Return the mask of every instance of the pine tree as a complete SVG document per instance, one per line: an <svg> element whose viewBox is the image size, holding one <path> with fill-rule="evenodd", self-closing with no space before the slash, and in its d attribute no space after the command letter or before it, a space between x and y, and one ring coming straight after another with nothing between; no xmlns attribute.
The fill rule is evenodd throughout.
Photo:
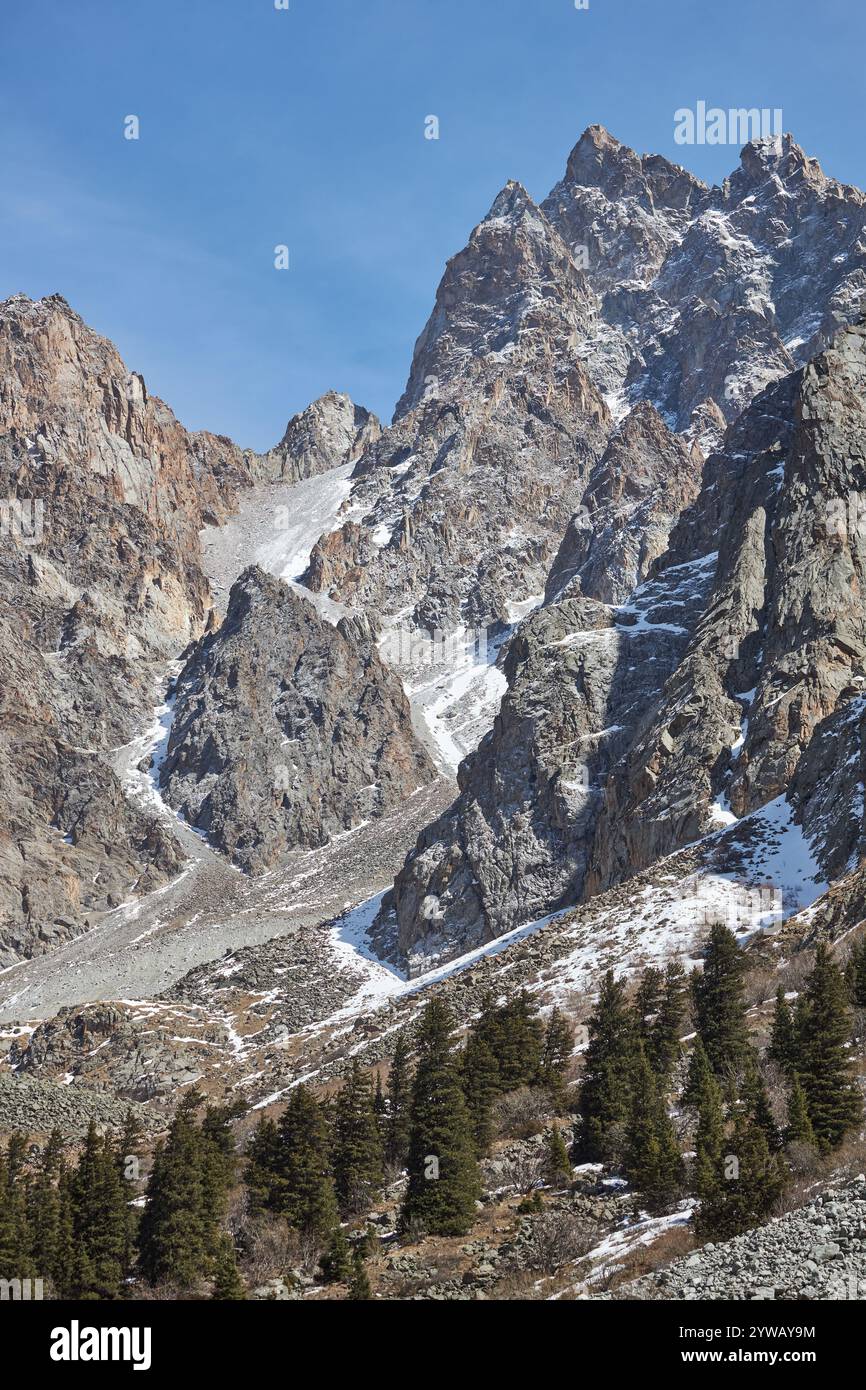
<svg viewBox="0 0 866 1390"><path fill-rule="evenodd" d="M202 1100L195 1092L189 1092L181 1100L170 1128L167 1140L156 1146L146 1192L147 1199L139 1231L139 1263L144 1277L152 1284L170 1281L185 1289L193 1287L207 1268L209 1254L204 1213L203 1184L199 1166L200 1152L200 1135L195 1119L195 1110Z"/></svg>
<svg viewBox="0 0 866 1390"><path fill-rule="evenodd" d="M253 1180L257 1181L269 1162L274 1164L267 1190L267 1205L270 1210L285 1217L291 1227L324 1241L336 1223L337 1209L330 1170L328 1129L323 1109L305 1086L299 1085L293 1089L277 1128L275 1147L269 1131L265 1131L262 1142L253 1155Z"/></svg>
<svg viewBox="0 0 866 1390"><path fill-rule="evenodd" d="M385 1120L387 1113L387 1105L382 1086L381 1075L377 1070L375 1092L373 1102L373 1107L382 1141L384 1143Z"/></svg>
<svg viewBox="0 0 866 1390"><path fill-rule="evenodd" d="M765 1134L769 1150L774 1153L782 1146L782 1137L775 1120L765 1082L753 1053L747 1064L743 1082L742 1099L747 1114L758 1124Z"/></svg>
<svg viewBox="0 0 866 1390"><path fill-rule="evenodd" d="M690 1057L686 1081L681 1100L683 1107L698 1110L711 1081L715 1079L705 1050L700 1038L696 1038Z"/></svg>
<svg viewBox="0 0 866 1390"><path fill-rule="evenodd" d="M558 1126L555 1122L546 1140L545 1166L545 1177L550 1184L555 1187L560 1187L571 1182L572 1178L572 1167L568 1154L568 1150Z"/></svg>
<svg viewBox="0 0 866 1390"><path fill-rule="evenodd" d="M664 978L662 973L657 967L649 966L643 972L634 1000L635 1030L637 1036L646 1048L658 1013L661 1007L664 990Z"/></svg>
<svg viewBox="0 0 866 1390"><path fill-rule="evenodd" d="M672 1125L659 1091L657 1082L641 1043L633 1066L630 1113L626 1131L624 1161L626 1174L631 1185L643 1195L650 1209L658 1209L669 1204L681 1193L684 1175L682 1158L676 1143Z"/></svg>
<svg viewBox="0 0 866 1390"><path fill-rule="evenodd" d="M788 1004L783 987L780 986L777 991L769 1046L767 1050L767 1057L778 1065L786 1076L792 1077L796 1070L798 1051L797 1036L794 1019Z"/></svg>
<svg viewBox="0 0 866 1390"><path fill-rule="evenodd" d="M352 1256L348 1240L341 1226L335 1225L320 1262L323 1277L326 1283L348 1282L352 1275Z"/></svg>
<svg viewBox="0 0 866 1390"><path fill-rule="evenodd" d="M225 1301L240 1301L246 1299L246 1290L238 1269L235 1248L230 1236L225 1233L219 1240L214 1261L214 1281L211 1296L212 1300Z"/></svg>
<svg viewBox="0 0 866 1390"><path fill-rule="evenodd" d="M124 1250L122 1260L123 1278L129 1277L135 1263L139 1213L132 1203L137 1193L137 1184L139 1176L144 1133L144 1126L130 1108L126 1115L124 1125L118 1136L115 1152L115 1161L126 1195L126 1212Z"/></svg>
<svg viewBox="0 0 866 1390"><path fill-rule="evenodd" d="M109 1135L100 1136L92 1120L72 1179L71 1191L74 1238L85 1254L89 1278L76 1291L77 1298L113 1299L120 1296L124 1277L128 1224L127 1196L117 1168L115 1151Z"/></svg>
<svg viewBox="0 0 866 1390"><path fill-rule="evenodd" d="M352 1273L347 1296L350 1301L369 1301L373 1297L364 1259L360 1250L356 1247L353 1252L352 1265Z"/></svg>
<svg viewBox="0 0 866 1390"><path fill-rule="evenodd" d="M8 1139L5 1153L0 1149L0 1278L11 1280L29 1278L34 1276L30 1255L32 1239L27 1217L28 1193L24 1164L27 1139L23 1134L13 1133Z"/></svg>
<svg viewBox="0 0 866 1390"><path fill-rule="evenodd" d="M800 1045L799 1073L806 1097L809 1116L818 1145L823 1153L838 1147L847 1132L858 1125L862 1117L862 1102L851 1075L852 1058L847 1046L851 1036L844 981L825 941L820 941L817 946L814 966L806 987L806 1025Z"/></svg>
<svg viewBox="0 0 866 1390"><path fill-rule="evenodd" d="M462 1055L462 1071L463 1083L477 1157L482 1157L487 1153L493 1136L493 1106L501 1089L498 1062L484 1036L471 1032Z"/></svg>
<svg viewBox="0 0 866 1390"><path fill-rule="evenodd" d="M562 1108L564 1104L565 1092L565 1080L574 1050L575 1036L573 1027L559 1009L554 1007L549 1017L545 1028L537 1083L548 1089L557 1107Z"/></svg>
<svg viewBox="0 0 866 1390"><path fill-rule="evenodd" d="M680 1056L681 1049L680 1040L687 1007L687 986L685 974L679 962L674 961L668 964L665 974L663 991L655 1019L648 1031L645 1045L648 1061L656 1077L664 1088L668 1085Z"/></svg>
<svg viewBox="0 0 866 1390"><path fill-rule="evenodd" d="M608 971L602 983L596 1008L588 1024L589 1039L578 1105L581 1127L578 1149L587 1161L608 1161L616 1155L629 1114L631 1101L630 1082L634 1052L634 1035L631 1014L626 1004L624 983L616 981L612 971Z"/></svg>
<svg viewBox="0 0 866 1390"><path fill-rule="evenodd" d="M282 1148L277 1124L272 1118L265 1116L259 1122L248 1144L246 1154L245 1182L248 1192L251 1211L256 1214L266 1210L280 1212L283 1181L281 1174Z"/></svg>
<svg viewBox="0 0 866 1390"><path fill-rule="evenodd" d="M187 1093L179 1104L166 1142L157 1147L147 1189L147 1201L139 1232L140 1265L145 1278L153 1284L169 1280L185 1289L194 1287L200 1279L212 1277L224 1251L221 1225L235 1168L234 1143L229 1123L244 1107L208 1107L200 1125L196 1121L196 1113L204 1098L196 1092Z"/></svg>
<svg viewBox="0 0 866 1390"><path fill-rule="evenodd" d="M56 1298L72 1298L77 1280L76 1262L77 1256L73 1217L73 1206L71 1193L72 1175L66 1167L61 1166L58 1184L59 1208L57 1246L54 1261L49 1271Z"/></svg>
<svg viewBox="0 0 866 1390"><path fill-rule="evenodd" d="M784 1136L786 1144L802 1144L816 1147L816 1139L809 1116L806 1095L799 1078L795 1077L792 1083L788 1103L788 1121Z"/></svg>
<svg viewBox="0 0 866 1390"><path fill-rule="evenodd" d="M718 1077L735 1073L743 1064L748 1050L748 1040L743 989L744 957L732 932L721 923L712 927L705 949L703 970L693 976L693 997L696 1029L714 1073Z"/></svg>
<svg viewBox="0 0 866 1390"><path fill-rule="evenodd" d="M533 1010L529 996L525 991L521 993L497 1011L496 1018L498 1025L498 1045L494 1050L499 1068L500 1087L506 1092L531 1084L537 1079L542 1059L543 1031L541 1022Z"/></svg>
<svg viewBox="0 0 866 1390"><path fill-rule="evenodd" d="M398 1036L388 1077L388 1111L385 1142L385 1158L391 1169L402 1169L405 1165L408 1155L412 1077L410 1043L404 1031Z"/></svg>
<svg viewBox="0 0 866 1390"><path fill-rule="evenodd" d="M764 1132L744 1111L736 1116L733 1135L727 1146L730 1151L723 1155L718 1185L710 1198L702 1199L696 1220L696 1227L702 1235L718 1239L731 1239L768 1219L783 1187L783 1178L778 1159L770 1154Z"/></svg>
<svg viewBox="0 0 866 1390"><path fill-rule="evenodd" d="M851 1004L857 1008L866 1008L866 934L853 947L845 971L845 978Z"/></svg>
<svg viewBox="0 0 866 1390"><path fill-rule="evenodd" d="M482 1002L481 1014L472 1028L472 1037L485 1042L496 1059L500 1094L538 1082L542 1061L544 1030L527 993L522 992L499 1007L490 994Z"/></svg>
<svg viewBox="0 0 866 1390"><path fill-rule="evenodd" d="M700 1229L701 1221L711 1223L713 1211L720 1199L724 1176L722 1164L725 1135L725 1123L721 1090L707 1063L706 1073L701 1082L697 1104L698 1110L698 1121L695 1142L695 1155L692 1186L701 1203L701 1210L696 1223Z"/></svg>
<svg viewBox="0 0 866 1390"><path fill-rule="evenodd" d="M59 1130L54 1128L42 1152L37 1170L28 1192L28 1216L33 1264L41 1277L50 1279L57 1293L57 1273L62 1244L61 1201L60 1181L63 1170L63 1140Z"/></svg>
<svg viewBox="0 0 866 1390"><path fill-rule="evenodd" d="M338 1096L335 1120L335 1142L333 1156L334 1186L340 1208L344 1215L351 1215L368 1210L382 1186L383 1176L382 1144L374 1106L370 1079L362 1070L358 1061L354 1059L349 1075Z"/></svg>
<svg viewBox="0 0 866 1390"><path fill-rule="evenodd" d="M413 1084L408 1165L409 1180L401 1216L402 1228L417 1225L430 1234L465 1235L473 1224L480 1184L468 1111L461 1086L460 1073L452 1043L453 1018L443 1002L435 997L426 1007L417 1029L417 1067Z"/></svg>

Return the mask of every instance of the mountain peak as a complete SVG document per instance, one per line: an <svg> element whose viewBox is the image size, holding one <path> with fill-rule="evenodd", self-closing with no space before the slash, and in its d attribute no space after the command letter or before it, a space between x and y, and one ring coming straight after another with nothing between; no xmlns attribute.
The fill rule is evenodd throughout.
<svg viewBox="0 0 866 1390"><path fill-rule="evenodd" d="M509 180L496 197L482 225L494 220L513 220L521 217L530 212L538 212L537 206L523 185L516 180Z"/></svg>

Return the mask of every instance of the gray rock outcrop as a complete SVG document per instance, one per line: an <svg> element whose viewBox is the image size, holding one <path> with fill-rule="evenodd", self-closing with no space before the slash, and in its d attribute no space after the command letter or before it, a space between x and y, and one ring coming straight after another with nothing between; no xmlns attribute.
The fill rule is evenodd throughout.
<svg viewBox="0 0 866 1390"><path fill-rule="evenodd" d="M167 801L243 869L257 873L274 866L292 848L321 846L331 837L380 815L436 777L435 769L413 732L408 702L399 681L381 662L369 626L363 618L343 618L334 628L294 588L252 567L233 586L224 624L195 645L177 682L173 726L159 780Z"/></svg>

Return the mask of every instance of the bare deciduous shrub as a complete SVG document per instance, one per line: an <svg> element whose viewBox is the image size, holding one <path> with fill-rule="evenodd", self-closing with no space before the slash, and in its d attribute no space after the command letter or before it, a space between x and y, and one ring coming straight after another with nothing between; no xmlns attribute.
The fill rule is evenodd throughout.
<svg viewBox="0 0 866 1390"><path fill-rule="evenodd" d="M541 1147L527 1147L509 1155L501 1163L502 1185L521 1193L526 1193L542 1185L544 1178L546 1154Z"/></svg>
<svg viewBox="0 0 866 1390"><path fill-rule="evenodd" d="M572 1212L566 1209L554 1209L546 1212L532 1220L531 1235L525 1248L527 1262L531 1268L545 1274L553 1274L560 1266L574 1261L585 1255L598 1243L601 1228L597 1221L585 1215Z"/></svg>
<svg viewBox="0 0 866 1390"><path fill-rule="evenodd" d="M499 1098L495 1105L494 1120L498 1136L506 1138L528 1138L543 1131L552 1114L550 1097L541 1089L522 1087Z"/></svg>
<svg viewBox="0 0 866 1390"><path fill-rule="evenodd" d="M275 1277L284 1277L291 1269L300 1269L311 1275L317 1269L320 1250L319 1242L314 1238L292 1230L282 1218L267 1214L256 1216L245 1214L237 1224L237 1238L243 1253L242 1264L244 1276L252 1285L260 1285Z"/></svg>

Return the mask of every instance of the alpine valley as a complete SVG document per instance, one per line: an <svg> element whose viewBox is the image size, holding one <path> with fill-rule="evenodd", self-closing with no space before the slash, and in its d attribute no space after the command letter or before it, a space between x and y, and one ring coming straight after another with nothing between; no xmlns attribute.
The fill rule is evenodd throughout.
<svg viewBox="0 0 866 1390"><path fill-rule="evenodd" d="M192 433L59 294L0 303L0 1040L0 1278L43 1277L55 1296L448 1299L836 1298L866 1296L866 746L866 193L831 179L788 135L752 141L720 188L590 126L543 203L510 181L445 270L390 425L334 389L292 419L265 455L208 432ZM120 1224L92 1223L84 1196L91 1186ZM183 1188L183 1162L210 1176L205 1196ZM726 1188L718 1166L732 1152L741 1176ZM57 1229L33 1194L52 1190Z"/></svg>

